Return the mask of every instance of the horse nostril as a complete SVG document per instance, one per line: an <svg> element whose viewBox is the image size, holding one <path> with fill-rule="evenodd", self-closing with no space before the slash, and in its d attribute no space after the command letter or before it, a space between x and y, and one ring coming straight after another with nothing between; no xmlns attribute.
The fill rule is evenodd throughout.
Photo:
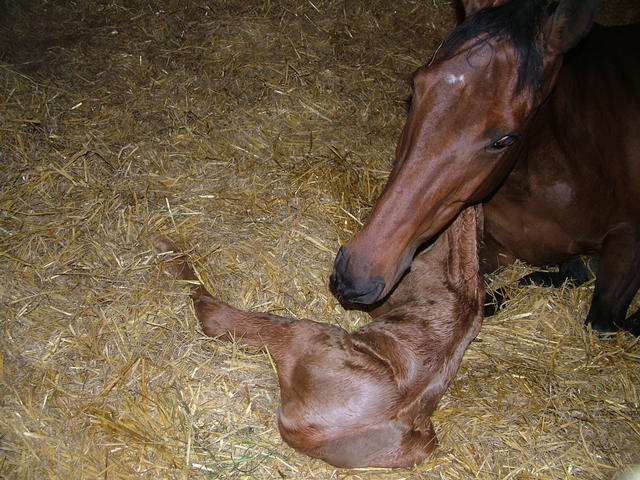
<svg viewBox="0 0 640 480"><path fill-rule="evenodd" d="M338 269L343 270L345 269L348 262L346 247L344 245L342 246L341 246L337 254L336 258L334 262L334 268Z"/></svg>
<svg viewBox="0 0 640 480"><path fill-rule="evenodd" d="M382 293L385 287L385 282L383 278L378 276L359 285L360 289L354 289L351 295L350 301L360 304L369 305L374 303L379 300Z"/></svg>
<svg viewBox="0 0 640 480"><path fill-rule="evenodd" d="M343 245L339 250L335 259L333 271L330 277L330 286L334 294L340 299L348 302L367 305L373 303L378 300L385 287L385 282L382 276L377 276L370 278L360 279L354 276L354 272L348 272L347 268L349 264L349 256L346 249Z"/></svg>
<svg viewBox="0 0 640 480"><path fill-rule="evenodd" d="M348 261L345 247L341 246L335 258L333 270L330 276L330 283L333 287L337 287L338 284L342 283L342 279L344 278Z"/></svg>

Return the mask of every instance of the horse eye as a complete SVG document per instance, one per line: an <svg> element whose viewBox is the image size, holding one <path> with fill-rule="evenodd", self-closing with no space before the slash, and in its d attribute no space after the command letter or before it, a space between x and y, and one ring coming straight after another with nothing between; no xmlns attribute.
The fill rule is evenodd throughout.
<svg viewBox="0 0 640 480"><path fill-rule="evenodd" d="M501 150L510 146L514 144L518 139L517 135L509 134L511 135L506 135L496 140L491 143L490 148L494 150Z"/></svg>

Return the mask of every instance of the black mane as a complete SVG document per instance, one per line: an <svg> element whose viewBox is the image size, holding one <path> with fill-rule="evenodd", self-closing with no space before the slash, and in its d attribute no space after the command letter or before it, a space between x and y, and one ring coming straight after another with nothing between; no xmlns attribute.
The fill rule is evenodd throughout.
<svg viewBox="0 0 640 480"><path fill-rule="evenodd" d="M446 57L455 56L462 45L475 38L475 41L464 50L469 50L479 44L493 39L500 40L507 38L512 42L516 49L520 62L518 73L518 90L527 87L537 89L540 85L542 74L542 56L535 42L538 35L542 16L547 10L546 0L512 0L497 7L484 8L454 29L441 46L441 50Z"/></svg>

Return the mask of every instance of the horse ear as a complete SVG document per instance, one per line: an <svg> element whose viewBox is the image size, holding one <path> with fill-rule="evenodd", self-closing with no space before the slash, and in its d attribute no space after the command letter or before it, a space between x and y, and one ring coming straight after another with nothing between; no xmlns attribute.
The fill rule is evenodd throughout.
<svg viewBox="0 0 640 480"><path fill-rule="evenodd" d="M507 0L461 0L461 4L464 11L465 18L469 18L482 9L488 7L493 7L505 2Z"/></svg>
<svg viewBox="0 0 640 480"><path fill-rule="evenodd" d="M543 29L543 36L546 54L555 56L565 53L576 45L590 30L594 21L597 9L597 0L561 0L552 15L547 19Z"/></svg>

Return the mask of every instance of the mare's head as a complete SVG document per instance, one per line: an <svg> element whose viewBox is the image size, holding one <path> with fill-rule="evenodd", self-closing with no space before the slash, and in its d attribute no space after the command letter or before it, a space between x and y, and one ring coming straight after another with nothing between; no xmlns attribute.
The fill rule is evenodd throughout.
<svg viewBox="0 0 640 480"><path fill-rule="evenodd" d="M590 30L596 10L596 0L562 0L553 8L548 7L545 0L463 0L467 19L452 32L437 51L429 64L419 69L413 76L413 95L408 118L396 148L396 161L387 184L361 231L338 252L331 278L332 287L340 298L350 303L371 304L385 296L408 268L418 247L442 231L465 206L482 201L499 187L511 169L518 142L535 110L551 91L564 54Z"/></svg>

